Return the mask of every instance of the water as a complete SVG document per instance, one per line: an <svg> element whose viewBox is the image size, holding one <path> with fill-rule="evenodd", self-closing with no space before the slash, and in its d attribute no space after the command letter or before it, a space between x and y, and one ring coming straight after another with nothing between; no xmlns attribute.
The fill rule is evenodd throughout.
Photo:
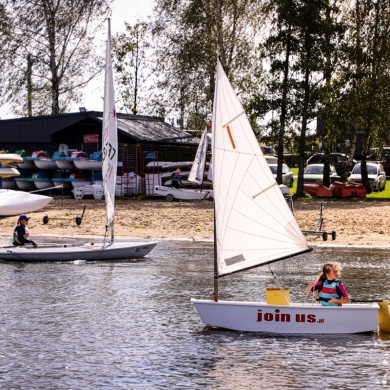
<svg viewBox="0 0 390 390"><path fill-rule="evenodd" d="M315 389L319 387L333 389L368 389L390 388L390 337L382 334L305 336L279 336L216 330L203 327L189 298L206 298L212 296L212 243L169 241L158 244L149 257L141 260L109 263L47 264L32 264L0 263L0 332L0 389L257 389ZM386 299L390 277L390 261L385 252L329 251L316 251L296 258L289 264L285 262L274 263L272 267L282 284L290 287L290 295L294 301L304 300L304 289L310 280L316 276L323 262L332 259L341 261L345 268L341 278L354 299ZM267 266L221 278L220 290L222 299L265 299L265 288L276 285Z"/></svg>

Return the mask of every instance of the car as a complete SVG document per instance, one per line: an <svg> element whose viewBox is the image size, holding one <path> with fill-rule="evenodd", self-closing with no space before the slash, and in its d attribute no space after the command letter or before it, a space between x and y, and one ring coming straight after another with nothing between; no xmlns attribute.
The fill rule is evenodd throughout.
<svg viewBox="0 0 390 390"><path fill-rule="evenodd" d="M368 177L371 187L372 191L383 191L386 186L386 175L383 167L381 163L377 162L366 162L367 167ZM357 163L354 167L348 180L349 183L355 183L362 184L361 171L361 163Z"/></svg>
<svg viewBox="0 0 390 390"><path fill-rule="evenodd" d="M292 171L290 169L287 164L283 163L282 168L282 184L286 185L286 186L291 188L293 186L294 180L294 175ZM277 164L269 164L269 166L274 177L276 180L277 174Z"/></svg>
<svg viewBox="0 0 390 390"><path fill-rule="evenodd" d="M277 164L278 162L278 158L275 156L264 156L268 164Z"/></svg>
<svg viewBox="0 0 390 390"><path fill-rule="evenodd" d="M263 152L264 155L275 155L276 153L275 149L273 147L269 146L261 146L261 148Z"/></svg>
<svg viewBox="0 0 390 390"><path fill-rule="evenodd" d="M348 175L354 166L356 165L357 161L353 159L351 165L352 166L348 166L348 155L341 153L330 153L329 158L329 163L334 166L336 170L338 175L343 176L343 174ZM307 165L316 164L325 162L325 153L316 153L310 157L307 161Z"/></svg>
<svg viewBox="0 0 390 390"><path fill-rule="evenodd" d="M311 164L306 167L303 174L304 182L305 183L310 183L323 184L323 179L324 165L323 163L321 164ZM332 183L335 181L340 180L340 176L338 175L336 170L334 166L330 164L329 169L330 167L330 182Z"/></svg>

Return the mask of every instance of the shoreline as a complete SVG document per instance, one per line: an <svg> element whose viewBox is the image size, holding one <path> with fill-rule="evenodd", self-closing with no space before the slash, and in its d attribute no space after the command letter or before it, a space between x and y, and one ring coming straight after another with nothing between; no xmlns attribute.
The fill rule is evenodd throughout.
<svg viewBox="0 0 390 390"><path fill-rule="evenodd" d="M115 237L119 239L166 240L213 241L213 201L193 202L169 202L161 198L148 200L116 199L115 230ZM304 235L310 246L325 248L352 248L390 250L390 225L387 220L387 215L390 215L390 207L388 203L378 201L366 202L358 200L349 202L337 202L327 201L323 203L324 230L328 232L328 240L324 241L320 235ZM29 228L32 236L60 237L84 239L100 237L103 239L105 231L105 205L104 200L87 199L77 200L70 198L57 197L44 208L28 214L31 218ZM314 231L320 214L320 202L295 201L294 206L295 217L302 231ZM2 217L1 237L11 237L18 216ZM81 216L84 206L86 206L81 225L76 225L76 218ZM331 231L336 231L336 240L331 240ZM50 219L47 224L42 223L44 215Z"/></svg>

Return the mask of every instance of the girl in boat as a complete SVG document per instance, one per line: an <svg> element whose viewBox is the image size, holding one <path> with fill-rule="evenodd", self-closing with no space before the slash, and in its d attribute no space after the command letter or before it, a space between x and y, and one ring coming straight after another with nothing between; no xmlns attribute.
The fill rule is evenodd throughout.
<svg viewBox="0 0 390 390"><path fill-rule="evenodd" d="M319 300L322 306L340 306L345 303L351 303L346 290L342 282L339 278L342 268L340 264L336 262L324 264L322 272L319 276L317 281L312 281L307 287L305 292L308 294L315 291L319 293Z"/></svg>

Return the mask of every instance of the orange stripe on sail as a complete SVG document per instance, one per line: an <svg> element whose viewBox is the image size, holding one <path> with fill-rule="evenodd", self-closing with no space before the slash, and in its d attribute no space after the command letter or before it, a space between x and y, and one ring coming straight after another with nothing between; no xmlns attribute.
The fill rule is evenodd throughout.
<svg viewBox="0 0 390 390"><path fill-rule="evenodd" d="M231 142L233 149L235 149L236 148L233 138L229 125L226 126L228 132L229 138Z"/></svg>

